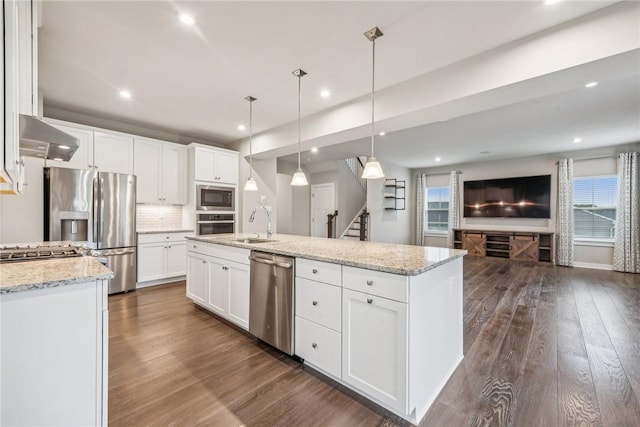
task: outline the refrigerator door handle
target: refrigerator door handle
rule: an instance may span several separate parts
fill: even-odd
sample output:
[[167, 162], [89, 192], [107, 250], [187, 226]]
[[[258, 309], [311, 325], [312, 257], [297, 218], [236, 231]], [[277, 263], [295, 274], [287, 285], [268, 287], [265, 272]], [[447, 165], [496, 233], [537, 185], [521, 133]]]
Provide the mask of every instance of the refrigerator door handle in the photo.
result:
[[135, 253], [135, 248], [129, 248], [125, 249], [114, 249], [98, 250], [94, 250], [91, 252], [93, 256], [113, 256], [133, 254]]
[[97, 243], [102, 240], [98, 235], [99, 230], [99, 226], [98, 222], [100, 218], [100, 211], [99, 202], [101, 198], [99, 194], [99, 177], [100, 176], [96, 175], [93, 181], [93, 210], [92, 214], [93, 220], [93, 242]]

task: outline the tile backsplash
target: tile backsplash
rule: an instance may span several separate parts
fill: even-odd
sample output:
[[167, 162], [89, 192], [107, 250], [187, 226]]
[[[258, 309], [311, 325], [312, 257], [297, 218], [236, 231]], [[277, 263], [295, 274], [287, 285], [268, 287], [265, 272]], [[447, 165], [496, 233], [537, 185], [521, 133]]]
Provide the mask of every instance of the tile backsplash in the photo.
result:
[[162, 205], [136, 204], [136, 225], [137, 229], [149, 229], [156, 228], [160, 229], [169, 228], [178, 228], [182, 227], [182, 206], [178, 205]]

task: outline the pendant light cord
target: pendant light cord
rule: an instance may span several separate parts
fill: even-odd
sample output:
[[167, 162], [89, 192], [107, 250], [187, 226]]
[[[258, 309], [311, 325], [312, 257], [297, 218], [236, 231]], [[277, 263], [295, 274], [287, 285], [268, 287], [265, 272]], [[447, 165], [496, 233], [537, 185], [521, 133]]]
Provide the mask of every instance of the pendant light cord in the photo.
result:
[[372, 41], [372, 80], [371, 85], [372, 89], [371, 94], [371, 157], [375, 157], [374, 152], [374, 140], [375, 136], [374, 129], [374, 121], [375, 87], [375, 37]]
[[250, 105], [250, 121], [249, 125], [250, 135], [250, 174], [249, 178], [252, 178], [252, 105], [253, 101], [251, 100], [249, 101]]
[[300, 155], [301, 149], [301, 128], [300, 124], [301, 116], [301, 77], [303, 77], [299, 75], [298, 78], [298, 169], [302, 168], [301, 167], [300, 163], [301, 163], [300, 159], [301, 153]]

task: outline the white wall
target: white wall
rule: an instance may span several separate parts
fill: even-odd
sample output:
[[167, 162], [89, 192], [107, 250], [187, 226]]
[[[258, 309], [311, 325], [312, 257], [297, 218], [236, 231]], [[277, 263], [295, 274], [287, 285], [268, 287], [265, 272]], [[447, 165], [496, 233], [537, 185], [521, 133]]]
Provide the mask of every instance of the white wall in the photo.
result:
[[389, 199], [384, 199], [384, 194], [390, 190], [384, 187], [385, 179], [369, 180], [367, 184], [367, 207], [370, 214], [370, 240], [376, 242], [382, 242], [404, 244], [411, 244], [411, 215], [413, 203], [410, 195], [413, 194], [413, 185], [412, 174], [409, 169], [387, 162], [382, 159], [378, 159], [380, 162], [386, 178], [393, 178], [406, 181], [406, 202], [405, 210], [385, 210], [384, 208], [390, 204]]
[[277, 173], [276, 180], [277, 204], [277, 210], [278, 214], [276, 219], [277, 227], [277, 231], [282, 234], [294, 234], [293, 219], [292, 217], [293, 213], [293, 193], [291, 190], [291, 175], [279, 173]]
[[44, 212], [43, 199], [43, 174], [44, 160], [28, 157], [25, 160], [26, 185], [22, 193], [18, 195], [0, 195], [0, 244], [15, 243], [40, 242], [44, 240], [43, 231]]

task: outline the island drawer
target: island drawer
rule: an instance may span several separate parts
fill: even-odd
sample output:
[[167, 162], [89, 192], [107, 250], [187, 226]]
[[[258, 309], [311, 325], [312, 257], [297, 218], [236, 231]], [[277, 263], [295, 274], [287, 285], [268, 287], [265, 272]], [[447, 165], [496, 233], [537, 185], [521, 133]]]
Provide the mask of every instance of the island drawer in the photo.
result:
[[342, 276], [342, 270], [341, 265], [311, 260], [303, 258], [296, 258], [296, 277], [301, 277], [338, 286], [341, 286]]
[[184, 233], [160, 233], [142, 234], [138, 234], [138, 243], [142, 244], [149, 243], [160, 243], [167, 242], [184, 241], [189, 234], [190, 233]]
[[295, 354], [304, 359], [308, 363], [337, 378], [341, 378], [341, 334], [326, 327], [322, 326], [298, 316], [295, 317]]
[[215, 253], [214, 246], [210, 244], [198, 241], [190, 240], [187, 243], [187, 249], [189, 252], [193, 252], [205, 255], [213, 256], [214, 251]]
[[296, 306], [295, 304], [296, 315], [324, 326], [339, 332], [341, 331], [341, 321], [342, 311], [341, 307], [342, 297], [340, 287], [313, 281], [303, 278], [297, 278], [295, 283], [296, 291]]
[[343, 269], [343, 287], [357, 291], [406, 303], [408, 302], [408, 277], [394, 274], [346, 266]]
[[229, 246], [223, 245], [219, 245], [213, 244], [211, 247], [210, 255], [223, 259], [236, 262], [242, 264], [249, 265], [250, 263], [249, 257], [251, 251], [248, 249]]

